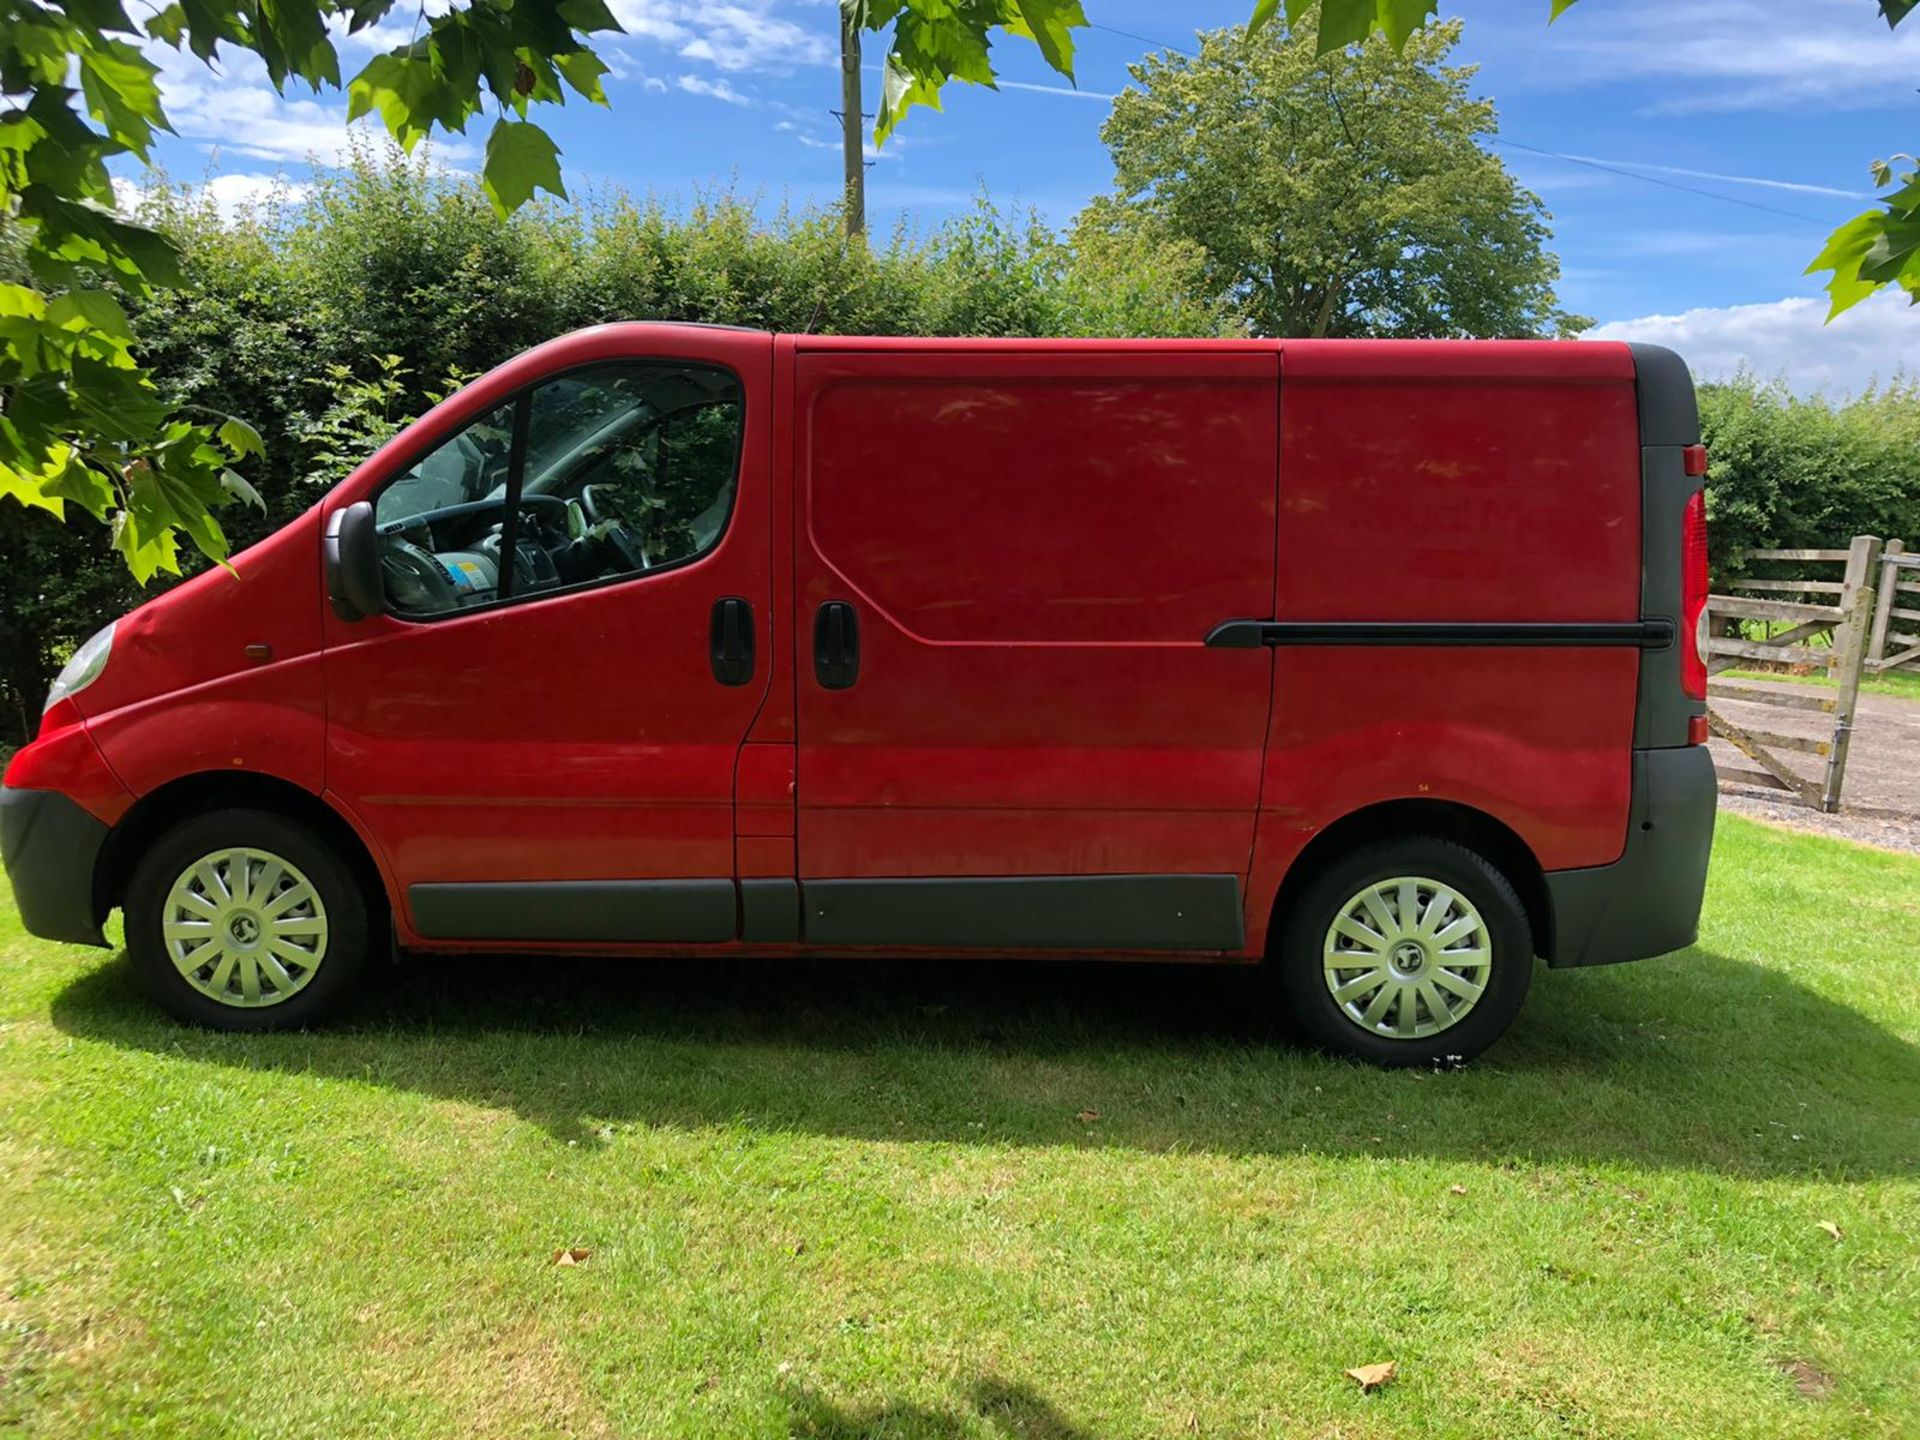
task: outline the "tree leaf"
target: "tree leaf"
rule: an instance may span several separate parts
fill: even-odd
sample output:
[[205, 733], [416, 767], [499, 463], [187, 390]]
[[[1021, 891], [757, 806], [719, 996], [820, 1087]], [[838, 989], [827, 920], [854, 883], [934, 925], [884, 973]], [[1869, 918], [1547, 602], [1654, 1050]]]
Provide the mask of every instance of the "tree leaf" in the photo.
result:
[[50, 452], [50, 461], [41, 486], [48, 496], [77, 503], [97, 520], [103, 520], [115, 500], [115, 492], [105, 476], [92, 466], [85, 463], [79, 453], [70, 446], [59, 445]]
[[47, 301], [40, 292], [30, 287], [7, 283], [0, 283], [0, 317], [23, 317], [37, 320], [45, 317], [47, 310]]
[[583, 34], [601, 32], [626, 33], [604, 0], [560, 0], [557, 10], [558, 16], [572, 29]]
[[1397, 1377], [1397, 1361], [1387, 1361], [1347, 1369], [1344, 1373], [1359, 1385], [1363, 1393], [1370, 1393], [1390, 1383]]
[[1317, 46], [1318, 52], [1322, 55], [1366, 40], [1375, 27], [1378, 17], [1375, 0], [1323, 0]]
[[1861, 267], [1885, 231], [1890, 219], [1888, 211], [1869, 211], [1852, 219], [1834, 231], [1821, 251], [1806, 268], [1806, 275], [1831, 270], [1832, 278], [1827, 287], [1831, 302], [1828, 321], [1869, 297], [1878, 287], [1873, 281], [1861, 278]]
[[1072, 30], [1088, 24], [1080, 0], [1013, 0], [1018, 8], [1017, 17], [1005, 26], [1010, 33], [1032, 39], [1052, 69], [1072, 80], [1074, 52]]
[[128, 42], [107, 40], [81, 50], [78, 55], [81, 82], [90, 113], [106, 127], [109, 136], [147, 161], [154, 130], [172, 131], [162, 109], [157, 78], [159, 69]]
[[129, 341], [133, 338], [131, 324], [119, 303], [109, 294], [100, 290], [70, 290], [57, 297], [47, 308], [47, 317], [50, 323], [66, 328], [87, 328], [121, 341]]
[[1437, 10], [1438, 0], [1379, 0], [1375, 22], [1395, 49], [1402, 49], [1413, 34], [1426, 25]]
[[178, 50], [187, 24], [186, 10], [176, 0], [149, 17], [145, 23], [146, 34]]
[[506, 216], [531, 199], [536, 190], [544, 189], [562, 199], [567, 198], [559, 166], [559, 150], [545, 131], [533, 123], [503, 119], [496, 123], [487, 143], [482, 182], [483, 189], [499, 215]]
[[229, 468], [221, 471], [220, 481], [221, 487], [235, 498], [265, 514], [267, 508], [264, 500], [255, 487], [236, 472]]
[[217, 430], [217, 439], [236, 457], [247, 455], [265, 456], [265, 448], [261, 437], [255, 428], [241, 418], [228, 416]]
[[42, 482], [42, 476], [22, 472], [0, 461], [0, 497], [10, 497], [24, 506], [46, 509], [57, 518], [64, 518], [64, 505], [61, 497], [48, 493]]
[[553, 63], [568, 83], [580, 94], [592, 102], [603, 105], [609, 104], [600, 79], [610, 68], [591, 51], [581, 50], [554, 57]]

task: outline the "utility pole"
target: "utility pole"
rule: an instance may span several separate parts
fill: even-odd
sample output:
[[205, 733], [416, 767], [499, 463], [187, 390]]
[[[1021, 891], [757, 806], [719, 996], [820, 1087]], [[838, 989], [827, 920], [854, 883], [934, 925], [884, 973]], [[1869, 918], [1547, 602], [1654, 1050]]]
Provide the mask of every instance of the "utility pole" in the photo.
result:
[[864, 119], [862, 107], [861, 44], [858, 22], [858, 5], [843, 0], [841, 7], [841, 40], [843, 157], [844, 161], [846, 230], [850, 239], [860, 237], [865, 231], [865, 198]]

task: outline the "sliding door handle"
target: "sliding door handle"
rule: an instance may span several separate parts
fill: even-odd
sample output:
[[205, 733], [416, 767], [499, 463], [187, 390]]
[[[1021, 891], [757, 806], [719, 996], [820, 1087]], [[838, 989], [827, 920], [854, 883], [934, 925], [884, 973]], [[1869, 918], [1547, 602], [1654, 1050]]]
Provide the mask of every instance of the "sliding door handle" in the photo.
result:
[[725, 686], [741, 686], [751, 681], [755, 667], [755, 647], [753, 613], [748, 601], [734, 596], [715, 601], [710, 618], [710, 659], [715, 679]]
[[851, 687], [859, 676], [859, 648], [857, 616], [852, 604], [842, 601], [830, 601], [821, 605], [816, 615], [814, 631], [814, 663], [817, 682], [824, 689], [839, 690]]

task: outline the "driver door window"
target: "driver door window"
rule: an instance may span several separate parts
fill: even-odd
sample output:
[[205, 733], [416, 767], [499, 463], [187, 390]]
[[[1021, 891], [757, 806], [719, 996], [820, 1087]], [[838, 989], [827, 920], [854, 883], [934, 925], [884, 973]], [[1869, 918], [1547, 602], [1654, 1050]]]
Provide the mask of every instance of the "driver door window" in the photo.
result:
[[375, 506], [388, 608], [405, 618], [429, 618], [505, 601], [627, 579], [697, 559], [716, 546], [732, 509], [744, 416], [739, 382], [731, 373], [711, 366], [658, 362], [626, 362], [577, 371], [544, 382], [474, 422], [423, 458], [380, 493]]

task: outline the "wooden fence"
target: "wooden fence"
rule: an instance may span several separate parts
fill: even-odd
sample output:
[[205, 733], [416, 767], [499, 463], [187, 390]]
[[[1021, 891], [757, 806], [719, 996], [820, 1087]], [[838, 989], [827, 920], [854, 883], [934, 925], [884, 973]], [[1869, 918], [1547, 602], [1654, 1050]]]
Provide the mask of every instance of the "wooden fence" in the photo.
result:
[[1920, 597], [1920, 553], [1908, 554], [1901, 539], [1888, 540], [1881, 556], [1881, 572], [1865, 666], [1869, 674], [1878, 674], [1904, 667], [1920, 672], [1920, 632], [1920, 600], [1907, 600], [1908, 596]]
[[[1709, 729], [1755, 762], [1758, 772], [1732, 771], [1725, 778], [1752, 781], [1783, 789], [1811, 807], [1831, 812], [1839, 807], [1860, 681], [1865, 668], [1882, 547], [1877, 537], [1859, 536], [1844, 550], [1750, 550], [1743, 557], [1750, 562], [1843, 568], [1837, 578], [1829, 574], [1744, 579], [1731, 584], [1737, 594], [1708, 597]], [[1758, 662], [1824, 671], [1824, 686], [1797, 686], [1792, 693], [1710, 678]], [[1737, 722], [1724, 713], [1726, 700], [1767, 707], [1777, 712], [1819, 716], [1818, 735], [1777, 731]], [[1812, 755], [1822, 762], [1819, 775], [1806, 775], [1785, 760], [1788, 754]], [[1729, 622], [1765, 622], [1757, 638]], [[1882, 615], [1898, 615], [1883, 604]]]

